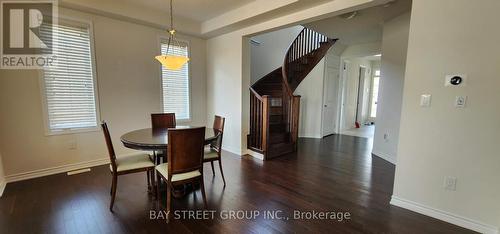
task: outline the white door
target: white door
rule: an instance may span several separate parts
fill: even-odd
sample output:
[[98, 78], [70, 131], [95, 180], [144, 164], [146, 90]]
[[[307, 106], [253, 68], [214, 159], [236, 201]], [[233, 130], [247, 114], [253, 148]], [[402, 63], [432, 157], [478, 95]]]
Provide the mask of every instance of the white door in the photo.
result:
[[337, 103], [338, 105], [339, 80], [339, 69], [331, 67], [327, 67], [325, 70], [326, 72], [324, 80], [323, 99], [323, 105], [322, 128], [323, 136], [330, 135], [336, 133], [337, 113], [338, 108]]
[[343, 62], [344, 69], [342, 73], [343, 74], [342, 81], [342, 113], [340, 129], [341, 131], [350, 129], [354, 128], [354, 123], [356, 116], [357, 97], [358, 95], [358, 78], [354, 76], [358, 73], [355, 71], [351, 71], [357, 67], [352, 68], [349, 61], [345, 60]]

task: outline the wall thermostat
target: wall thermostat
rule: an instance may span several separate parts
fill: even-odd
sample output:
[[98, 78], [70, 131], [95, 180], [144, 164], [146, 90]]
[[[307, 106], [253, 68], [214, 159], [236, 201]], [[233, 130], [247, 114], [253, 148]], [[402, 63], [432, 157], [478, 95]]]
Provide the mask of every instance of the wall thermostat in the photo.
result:
[[467, 77], [467, 75], [463, 74], [454, 74], [450, 75], [446, 75], [445, 80], [445, 86], [465, 86]]

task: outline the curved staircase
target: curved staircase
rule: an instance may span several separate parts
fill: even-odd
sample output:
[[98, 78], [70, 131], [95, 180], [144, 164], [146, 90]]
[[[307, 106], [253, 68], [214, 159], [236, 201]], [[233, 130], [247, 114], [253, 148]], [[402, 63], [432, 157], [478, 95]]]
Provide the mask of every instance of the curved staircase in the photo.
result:
[[257, 81], [250, 88], [250, 131], [247, 137], [247, 147], [251, 150], [255, 151], [264, 155], [265, 160], [296, 151], [297, 145], [300, 103], [300, 96], [292, 94], [302, 81], [326, 54], [328, 50], [338, 39], [331, 39], [308, 28], [304, 28], [295, 39], [289, 47], [284, 59], [283, 66], [273, 71]]

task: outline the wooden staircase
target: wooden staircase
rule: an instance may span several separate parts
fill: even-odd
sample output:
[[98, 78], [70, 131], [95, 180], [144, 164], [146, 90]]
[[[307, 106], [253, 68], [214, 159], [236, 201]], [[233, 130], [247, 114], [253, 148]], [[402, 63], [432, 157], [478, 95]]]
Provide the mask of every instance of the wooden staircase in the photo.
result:
[[265, 160], [296, 151], [297, 145], [300, 103], [300, 96], [292, 94], [302, 81], [325, 55], [330, 47], [338, 40], [336, 39], [331, 39], [305, 27], [291, 44], [285, 56], [283, 66], [273, 71], [260, 79], [250, 87], [250, 132], [247, 137], [247, 147], [252, 150], [264, 155]]

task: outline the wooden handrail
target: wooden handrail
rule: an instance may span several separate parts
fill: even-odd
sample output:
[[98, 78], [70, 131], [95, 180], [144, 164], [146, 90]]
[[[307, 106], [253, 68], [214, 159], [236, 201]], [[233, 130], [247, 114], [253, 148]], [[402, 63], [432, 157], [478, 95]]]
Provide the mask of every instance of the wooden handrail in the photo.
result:
[[249, 87], [250, 92], [254, 94], [258, 99], [262, 101], [263, 99], [263, 97], [256, 92], [252, 87]]

